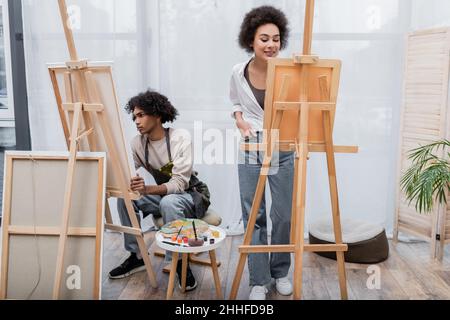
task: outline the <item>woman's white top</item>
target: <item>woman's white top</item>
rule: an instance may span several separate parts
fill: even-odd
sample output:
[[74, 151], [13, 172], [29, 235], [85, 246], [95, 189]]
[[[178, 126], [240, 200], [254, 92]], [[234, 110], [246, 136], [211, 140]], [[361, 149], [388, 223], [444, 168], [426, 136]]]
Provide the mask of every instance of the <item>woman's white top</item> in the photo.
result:
[[239, 111], [242, 112], [243, 119], [250, 124], [254, 131], [262, 131], [263, 127], [264, 111], [258, 103], [244, 75], [244, 71], [246, 66], [254, 57], [242, 63], [235, 65], [232, 70], [232, 74], [230, 82], [230, 99], [233, 105], [231, 117], [235, 118], [234, 113]]

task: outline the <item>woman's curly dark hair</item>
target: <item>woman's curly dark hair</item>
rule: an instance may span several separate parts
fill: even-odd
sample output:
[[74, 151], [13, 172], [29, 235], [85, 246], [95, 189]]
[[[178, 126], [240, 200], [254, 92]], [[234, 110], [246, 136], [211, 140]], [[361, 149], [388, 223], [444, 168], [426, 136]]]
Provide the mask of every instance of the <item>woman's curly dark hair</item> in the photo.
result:
[[283, 49], [287, 46], [289, 33], [288, 21], [285, 15], [282, 11], [271, 6], [261, 6], [251, 10], [251, 11], [247, 13], [241, 25], [239, 39], [238, 39], [240, 47], [251, 53], [253, 52], [252, 44], [254, 41], [257, 29], [261, 26], [267, 24], [275, 24], [279, 29], [280, 33], [281, 49]]
[[152, 116], [161, 117], [161, 123], [163, 124], [167, 122], [173, 122], [178, 115], [178, 111], [170, 102], [167, 97], [155, 91], [149, 90], [129, 99], [125, 109], [128, 113], [133, 113], [136, 107], [137, 107], [143, 110], [145, 114]]

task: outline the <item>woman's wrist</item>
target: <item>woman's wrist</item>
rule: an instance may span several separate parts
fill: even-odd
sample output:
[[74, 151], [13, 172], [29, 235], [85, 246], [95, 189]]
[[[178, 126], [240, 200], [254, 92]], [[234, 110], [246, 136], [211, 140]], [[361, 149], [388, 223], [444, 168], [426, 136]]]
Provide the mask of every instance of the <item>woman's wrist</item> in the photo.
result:
[[236, 121], [236, 126], [240, 129], [245, 130], [246, 128], [245, 121], [242, 119]]
[[234, 116], [237, 122], [240, 121], [244, 120], [243, 119], [242, 116], [242, 112], [236, 112], [235, 111]]

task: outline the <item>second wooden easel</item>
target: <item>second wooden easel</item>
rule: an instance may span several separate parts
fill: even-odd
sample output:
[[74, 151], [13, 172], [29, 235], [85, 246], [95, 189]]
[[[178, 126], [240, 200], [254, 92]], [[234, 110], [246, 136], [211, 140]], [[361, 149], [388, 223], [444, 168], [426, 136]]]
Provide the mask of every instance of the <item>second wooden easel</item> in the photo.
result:
[[[229, 299], [236, 299], [246, 260], [250, 253], [294, 253], [294, 299], [301, 299], [302, 282], [303, 252], [336, 251], [341, 298], [347, 299], [347, 292], [344, 253], [348, 249], [342, 239], [334, 152], [357, 153], [357, 147], [334, 146], [332, 136], [340, 74], [340, 62], [336, 60], [321, 60], [316, 56], [311, 55], [311, 47], [314, 11], [314, 0], [307, 0], [306, 7], [303, 55], [294, 55], [293, 59], [271, 59], [268, 64], [264, 122], [264, 143], [244, 145], [244, 149], [250, 151], [265, 151], [265, 154], [248, 222], [243, 244], [239, 248], [240, 255]], [[294, 185], [291, 224], [290, 244], [282, 245], [251, 245], [252, 236], [270, 168], [273, 154], [277, 149], [281, 151], [295, 151]], [[327, 161], [332, 212], [335, 240], [335, 244], [317, 245], [305, 244], [304, 237], [307, 162], [310, 152], [325, 152]]]
[[[143, 233], [139, 225], [131, 200], [139, 197], [129, 190], [129, 173], [126, 168], [128, 164], [122, 164], [123, 158], [119, 153], [120, 149], [113, 138], [113, 132], [106, 114], [107, 106], [102, 103], [94, 76], [96, 72], [111, 72], [110, 67], [90, 67], [86, 60], [80, 60], [77, 54], [72, 31], [68, 24], [69, 19], [65, 0], [58, 0], [59, 8], [71, 60], [62, 68], [50, 68], [50, 73], [66, 140], [70, 152], [65, 190], [63, 216], [58, 251], [53, 293], [54, 300], [59, 298], [63, 273], [64, 259], [70, 214], [73, 182], [76, 168], [77, 152], [81, 149], [85, 151], [106, 151], [114, 176], [108, 175], [107, 180], [115, 182], [116, 188], [108, 188], [106, 197], [113, 196], [120, 197], [124, 199], [132, 227], [114, 225], [108, 207], [106, 209], [106, 228], [134, 235], [136, 237], [140, 252], [144, 260], [151, 285], [156, 288], [157, 282], [143, 237]], [[57, 80], [57, 71], [64, 73], [65, 100], [63, 103]], [[103, 135], [103, 144], [106, 150], [101, 150], [98, 141]], [[103, 94], [115, 96], [115, 91]], [[122, 132], [122, 128], [113, 128], [118, 131]], [[82, 142], [87, 138], [87, 146]], [[81, 129], [84, 122], [84, 130], [80, 133]]]

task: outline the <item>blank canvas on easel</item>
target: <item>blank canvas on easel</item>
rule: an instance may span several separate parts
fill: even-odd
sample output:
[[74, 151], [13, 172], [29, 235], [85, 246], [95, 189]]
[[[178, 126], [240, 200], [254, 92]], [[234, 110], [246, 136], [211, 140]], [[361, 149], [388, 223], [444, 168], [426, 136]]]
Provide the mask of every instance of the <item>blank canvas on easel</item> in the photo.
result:
[[[5, 160], [5, 181], [4, 198], [1, 276], [1, 298], [14, 299], [51, 299], [53, 288], [64, 195], [68, 161], [68, 153], [7, 152]], [[61, 292], [61, 299], [101, 299], [101, 262], [105, 182], [105, 153], [78, 153], [73, 192], [73, 201], [71, 205], [67, 244], [65, 253], [63, 281]], [[75, 278], [78, 273], [80, 278]]]

